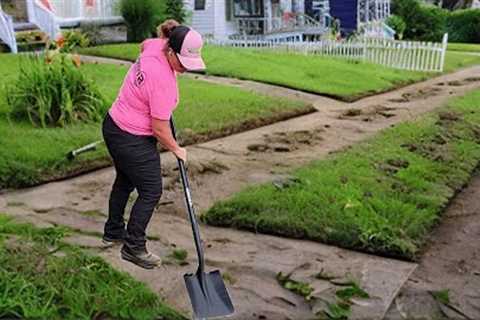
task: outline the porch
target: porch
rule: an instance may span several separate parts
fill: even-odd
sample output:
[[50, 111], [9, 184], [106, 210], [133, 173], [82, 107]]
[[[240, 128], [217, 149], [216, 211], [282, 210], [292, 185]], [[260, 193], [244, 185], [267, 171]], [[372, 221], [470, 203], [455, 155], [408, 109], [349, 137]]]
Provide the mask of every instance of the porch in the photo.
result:
[[324, 33], [328, 27], [330, 22], [328, 11], [328, 0], [315, 1], [323, 3], [323, 9], [318, 16], [318, 21], [305, 13], [305, 0], [234, 0], [232, 11], [233, 21], [239, 35], [268, 35], [284, 33], [300, 33], [320, 35]]
[[54, 13], [60, 26], [67, 27], [77, 25], [81, 22], [96, 22], [104, 24], [113, 24], [122, 22], [123, 20], [120, 14], [118, 6], [119, 0], [50, 0], [51, 5]]

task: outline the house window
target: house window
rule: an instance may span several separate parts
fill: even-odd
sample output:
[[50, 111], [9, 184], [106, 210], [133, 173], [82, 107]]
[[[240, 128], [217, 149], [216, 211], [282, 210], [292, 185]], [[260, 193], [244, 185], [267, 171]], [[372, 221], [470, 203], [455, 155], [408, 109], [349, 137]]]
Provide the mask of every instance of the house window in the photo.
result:
[[237, 17], [263, 17], [264, 11], [263, 4], [263, 0], [233, 0], [234, 10], [234, 16]]
[[205, 10], [205, 4], [206, 0], [195, 0], [194, 3], [194, 9], [197, 10]]

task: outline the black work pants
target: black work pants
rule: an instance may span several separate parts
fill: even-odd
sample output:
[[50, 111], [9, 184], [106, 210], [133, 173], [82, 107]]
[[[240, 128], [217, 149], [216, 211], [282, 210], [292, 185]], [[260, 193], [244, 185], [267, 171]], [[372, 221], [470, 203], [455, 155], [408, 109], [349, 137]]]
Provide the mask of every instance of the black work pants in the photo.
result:
[[[114, 164], [116, 171], [116, 177], [111, 192], [109, 202], [109, 215], [104, 229], [105, 235], [111, 238], [124, 238], [125, 243], [131, 250], [145, 251], [146, 235], [146, 229], [156, 205], [162, 195], [162, 183], [160, 157], [157, 147], [157, 139], [153, 136], [141, 136], [131, 134], [119, 128], [107, 112], [102, 129], [105, 142]], [[124, 213], [130, 194], [135, 188], [138, 193], [138, 197], [134, 204], [125, 231]]]

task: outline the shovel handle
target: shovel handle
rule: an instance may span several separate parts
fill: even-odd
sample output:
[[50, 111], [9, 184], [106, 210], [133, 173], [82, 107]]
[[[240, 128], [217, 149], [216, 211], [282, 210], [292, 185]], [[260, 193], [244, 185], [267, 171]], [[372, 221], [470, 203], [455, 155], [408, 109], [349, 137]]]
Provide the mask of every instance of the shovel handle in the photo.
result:
[[[191, 224], [197, 253], [199, 262], [199, 268], [198, 272], [203, 274], [204, 270], [204, 258], [203, 247], [201, 241], [199, 227], [197, 222], [192, 200], [188, 178], [185, 167], [184, 161], [178, 158], [177, 159], [184, 191], [186, 206], [188, 211], [189, 217]], [[173, 115], [170, 119], [170, 125], [172, 133], [174, 139], [177, 140], [176, 133], [175, 124], [174, 126]]]

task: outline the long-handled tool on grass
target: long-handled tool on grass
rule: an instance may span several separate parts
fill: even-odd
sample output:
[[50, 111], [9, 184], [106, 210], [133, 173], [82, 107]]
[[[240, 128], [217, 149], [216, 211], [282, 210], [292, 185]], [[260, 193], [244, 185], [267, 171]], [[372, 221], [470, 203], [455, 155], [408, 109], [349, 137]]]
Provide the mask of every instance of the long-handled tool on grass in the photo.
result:
[[[185, 274], [184, 278], [193, 309], [195, 318], [198, 319], [203, 319], [230, 315], [234, 313], [234, 308], [219, 270], [215, 270], [205, 274], [204, 255], [199, 230], [194, 211], [189, 184], [183, 160], [177, 159], [183, 185], [187, 209], [192, 228], [199, 264], [198, 268], [195, 274], [191, 273]], [[176, 141], [176, 132], [172, 116], [170, 123], [173, 137]]]
[[79, 154], [84, 153], [90, 151], [96, 150], [96, 149], [98, 145], [104, 142], [104, 140], [99, 140], [95, 142], [94, 142], [72, 151], [68, 152], [67, 157], [70, 160], [72, 160], [78, 156]]

